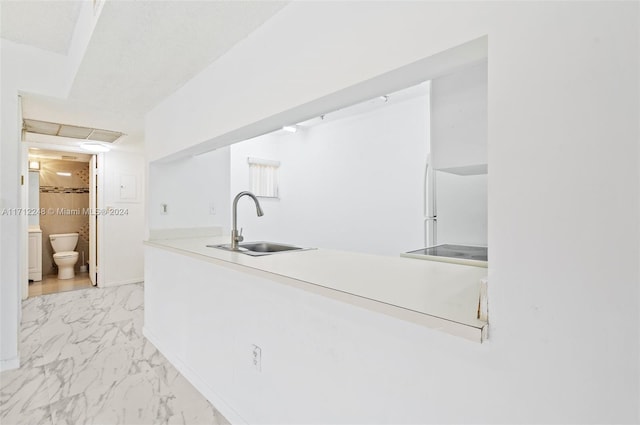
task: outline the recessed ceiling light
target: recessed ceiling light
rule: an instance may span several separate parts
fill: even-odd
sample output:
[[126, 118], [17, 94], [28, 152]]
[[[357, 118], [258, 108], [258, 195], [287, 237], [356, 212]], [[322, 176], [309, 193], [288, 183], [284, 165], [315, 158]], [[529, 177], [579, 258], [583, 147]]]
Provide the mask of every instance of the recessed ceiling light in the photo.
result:
[[100, 153], [102, 152], [106, 152], [110, 151], [110, 148], [100, 143], [94, 142], [86, 142], [81, 144], [81, 147], [86, 150], [92, 152]]
[[295, 126], [283, 126], [282, 128], [283, 130], [288, 132], [295, 133], [297, 131], [297, 127]]
[[57, 175], [61, 176], [70, 177], [72, 174], [69, 172], [56, 172]]

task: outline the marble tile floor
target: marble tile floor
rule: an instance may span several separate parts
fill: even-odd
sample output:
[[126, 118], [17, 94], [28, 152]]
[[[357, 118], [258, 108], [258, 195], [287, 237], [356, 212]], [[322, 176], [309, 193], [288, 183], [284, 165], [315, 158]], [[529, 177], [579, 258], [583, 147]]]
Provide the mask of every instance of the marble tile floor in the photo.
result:
[[143, 284], [131, 284], [107, 289], [92, 288], [29, 298], [23, 302], [20, 349], [21, 368], [0, 373], [0, 424], [58, 425], [85, 424], [229, 424], [226, 420], [142, 335], [143, 311]]
[[85, 273], [78, 273], [71, 279], [65, 279], [61, 280], [57, 278], [57, 275], [50, 275], [44, 276], [42, 280], [35, 282], [30, 282], [29, 287], [28, 296], [31, 297], [39, 295], [49, 294], [87, 288], [91, 288], [92, 286], [89, 275], [86, 271]]

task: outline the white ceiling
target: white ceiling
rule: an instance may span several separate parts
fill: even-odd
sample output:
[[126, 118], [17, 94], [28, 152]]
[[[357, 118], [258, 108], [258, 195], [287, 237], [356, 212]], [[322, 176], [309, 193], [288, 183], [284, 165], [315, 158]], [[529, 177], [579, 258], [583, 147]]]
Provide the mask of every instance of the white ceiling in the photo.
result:
[[[72, 86], [68, 99], [52, 99], [35, 94], [23, 93], [23, 113], [26, 118], [120, 131], [130, 135], [142, 135], [144, 125], [144, 114], [247, 36], [286, 5], [286, 2], [260, 1], [106, 1]], [[6, 8], [3, 3], [2, 22], [13, 19], [14, 12], [23, 22], [28, 18], [23, 15], [41, 6], [45, 2], [35, 2], [30, 8]], [[34, 37], [33, 32], [41, 38], [47, 30], [27, 25], [20, 31], [14, 30], [12, 36], [27, 40]], [[68, 11], [68, 2], [50, 2]], [[47, 10], [52, 6], [47, 2]]]
[[0, 36], [5, 39], [61, 54], [67, 53], [73, 34], [80, 10], [81, 1], [31, 1], [3, 0], [0, 24]]
[[133, 113], [125, 108], [113, 111], [97, 106], [88, 105], [72, 100], [54, 98], [31, 94], [22, 94], [23, 117], [52, 122], [118, 131], [125, 133], [122, 138], [115, 142], [116, 144], [125, 143], [143, 134], [142, 122], [144, 116], [139, 113]]
[[256, 2], [244, 1], [141, 1], [106, 2], [91, 41], [90, 48], [85, 55], [73, 85], [70, 98], [84, 103], [100, 105], [113, 110], [127, 107], [146, 112], [239, 42], [281, 8], [285, 3], [265, 1]]

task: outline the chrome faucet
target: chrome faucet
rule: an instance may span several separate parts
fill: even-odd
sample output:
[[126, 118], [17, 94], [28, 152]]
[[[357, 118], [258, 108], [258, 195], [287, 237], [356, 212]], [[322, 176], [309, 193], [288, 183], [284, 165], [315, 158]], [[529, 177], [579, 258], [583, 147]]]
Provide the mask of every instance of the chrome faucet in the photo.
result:
[[238, 250], [238, 243], [243, 241], [242, 231], [238, 232], [237, 225], [237, 204], [240, 198], [245, 195], [251, 197], [254, 201], [256, 205], [256, 211], [258, 216], [263, 216], [264, 214], [257, 198], [254, 194], [248, 191], [244, 191], [237, 194], [233, 201], [232, 216], [232, 223], [233, 225], [231, 235], [231, 250]]

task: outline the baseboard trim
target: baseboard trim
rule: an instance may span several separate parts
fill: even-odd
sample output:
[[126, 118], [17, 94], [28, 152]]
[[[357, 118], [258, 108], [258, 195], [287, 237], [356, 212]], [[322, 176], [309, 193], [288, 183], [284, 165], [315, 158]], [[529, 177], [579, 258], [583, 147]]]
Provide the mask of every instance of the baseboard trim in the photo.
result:
[[141, 283], [145, 280], [142, 278], [134, 278], [136, 279], [131, 279], [127, 280], [112, 282], [105, 282], [97, 286], [104, 288], [118, 286], [129, 284], [137, 283]]
[[167, 359], [203, 396], [210, 401], [215, 408], [233, 425], [247, 425], [248, 423], [223, 399], [212, 389], [208, 385], [200, 376], [182, 361], [174, 353], [161, 343], [159, 339], [154, 336], [147, 328], [143, 326], [143, 334]]
[[14, 369], [18, 369], [20, 366], [20, 360], [19, 356], [12, 357], [14, 358], [0, 360], [0, 372], [1, 372]]

